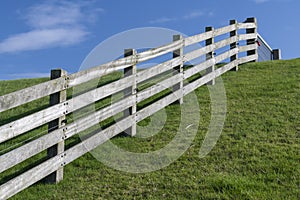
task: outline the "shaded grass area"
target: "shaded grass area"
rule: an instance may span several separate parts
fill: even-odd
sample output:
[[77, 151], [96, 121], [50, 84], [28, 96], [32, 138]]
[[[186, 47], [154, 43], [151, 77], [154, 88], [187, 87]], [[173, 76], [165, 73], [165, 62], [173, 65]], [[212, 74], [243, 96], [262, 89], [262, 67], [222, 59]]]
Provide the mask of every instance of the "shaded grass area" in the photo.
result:
[[[244, 64], [239, 67], [239, 72], [228, 72], [222, 76], [227, 95], [227, 115], [222, 134], [213, 150], [205, 158], [199, 158], [199, 150], [208, 129], [210, 117], [210, 100], [208, 88], [204, 86], [196, 90], [201, 116], [197, 134], [191, 146], [179, 159], [162, 169], [153, 172], [136, 174], [116, 170], [109, 167], [96, 160], [91, 154], [86, 154], [65, 167], [64, 180], [55, 185], [36, 184], [16, 195], [11, 199], [167, 199], [300, 199], [300, 59], [295, 60]], [[165, 109], [167, 114], [166, 122], [160, 132], [151, 137], [145, 138], [115, 137], [111, 142], [125, 150], [133, 152], [146, 152], [158, 150], [170, 142], [176, 134], [180, 120], [180, 105], [170, 105]], [[1, 91], [12, 91], [26, 83], [10, 86], [4, 82], [0, 82]], [[149, 118], [139, 123], [140, 127], [150, 124], [152, 119]], [[14, 85], [12, 81], [9, 85]], [[48, 100], [44, 100], [45, 105]], [[41, 79], [36, 81], [45, 81]]]

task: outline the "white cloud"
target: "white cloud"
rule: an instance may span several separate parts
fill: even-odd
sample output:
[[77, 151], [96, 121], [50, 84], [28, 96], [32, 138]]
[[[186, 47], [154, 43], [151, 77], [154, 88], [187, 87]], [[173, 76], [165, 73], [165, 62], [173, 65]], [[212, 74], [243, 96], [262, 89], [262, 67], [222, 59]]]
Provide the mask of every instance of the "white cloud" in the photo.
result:
[[82, 41], [88, 33], [86, 31], [79, 29], [47, 29], [43, 30], [35, 30], [25, 33], [18, 34], [10, 37], [0, 43], [0, 53], [7, 53], [24, 51], [33, 50], [43, 49], [51, 47], [66, 46], [74, 44]]
[[88, 1], [83, 2], [79, 1], [74, 2], [68, 1], [51, 1], [49, 2], [40, 4], [30, 7], [25, 14], [23, 18], [32, 30], [24, 33], [20, 33], [9, 37], [1, 42], [0, 43], [0, 53], [9, 53], [32, 50], [36, 50], [54, 47], [66, 46], [76, 44], [83, 41], [89, 34], [86, 28], [87, 23], [93, 22], [97, 19], [97, 15], [105, 10], [98, 8], [92, 8]]
[[75, 4], [72, 4], [68, 6], [61, 4], [63, 5], [54, 5], [45, 4], [41, 5], [37, 5], [30, 8], [29, 7], [29, 12], [27, 16], [25, 16], [25, 19], [27, 19], [27, 23], [34, 28], [50, 28], [60, 26], [77, 24], [83, 16], [83, 14], [81, 11], [79, 6]]

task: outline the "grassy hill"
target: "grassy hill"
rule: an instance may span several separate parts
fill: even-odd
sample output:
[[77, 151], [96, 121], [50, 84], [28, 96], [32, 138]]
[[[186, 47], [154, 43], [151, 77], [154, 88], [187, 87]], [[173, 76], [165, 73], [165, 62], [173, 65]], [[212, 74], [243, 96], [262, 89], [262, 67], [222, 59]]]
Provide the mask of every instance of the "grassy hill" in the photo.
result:
[[[239, 72], [229, 72], [222, 76], [226, 88], [228, 113], [222, 134], [216, 145], [209, 155], [204, 158], [199, 158], [199, 150], [207, 131], [210, 118], [210, 101], [208, 89], [204, 86], [196, 90], [201, 110], [201, 118], [197, 135], [191, 146], [180, 159], [165, 168], [151, 173], [135, 174], [118, 171], [110, 168], [98, 161], [89, 153], [65, 167], [64, 180], [56, 185], [50, 185], [38, 183], [16, 195], [11, 199], [300, 199], [300, 58], [295, 60], [257, 63], [252, 63], [241, 66]], [[113, 142], [121, 147], [136, 152], [145, 152], [158, 149], [172, 140], [174, 135], [172, 131], [177, 121], [176, 114], [170, 114], [166, 126], [161, 132], [150, 138], [144, 139], [125, 137], [114, 138]], [[47, 79], [35, 79], [33, 80], [0, 81], [0, 95], [46, 80]], [[1, 125], [11, 118], [12, 113], [6, 113], [0, 121]], [[170, 105], [167, 110], [174, 113], [180, 110], [178, 105]], [[44, 99], [39, 102], [34, 101], [32, 105], [46, 105], [49, 99]], [[29, 112], [29, 108], [23, 108], [12, 112]]]

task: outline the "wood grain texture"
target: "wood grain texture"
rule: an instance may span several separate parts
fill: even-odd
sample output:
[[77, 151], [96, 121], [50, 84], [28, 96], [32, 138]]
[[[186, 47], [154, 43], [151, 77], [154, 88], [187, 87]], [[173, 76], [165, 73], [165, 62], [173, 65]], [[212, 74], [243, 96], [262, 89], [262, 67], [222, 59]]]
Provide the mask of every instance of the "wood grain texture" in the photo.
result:
[[238, 23], [237, 25], [238, 29], [243, 29], [256, 28], [256, 24], [254, 23]]
[[2, 112], [15, 107], [22, 105], [49, 95], [60, 91], [66, 88], [67, 79], [64, 77], [61, 78], [49, 81], [33, 86], [24, 89], [8, 94], [1, 96], [0, 97], [0, 112]]
[[66, 105], [62, 103], [48, 108], [17, 120], [4, 125], [0, 127], [0, 143], [6, 141], [22, 134], [33, 129], [49, 122], [64, 115], [67, 109]]
[[185, 40], [181, 39], [179, 40], [178, 40], [166, 45], [164, 45], [160, 47], [148, 50], [144, 52], [142, 52], [136, 55], [137, 57], [137, 63], [143, 62], [151, 59], [154, 58], [158, 57], [167, 53], [172, 52], [183, 47], [184, 45], [184, 41]]
[[256, 39], [257, 37], [257, 33], [253, 33], [249, 34], [240, 34], [239, 37], [239, 41], [252, 39]]
[[183, 79], [183, 74], [181, 73], [179, 74], [177, 74], [158, 83], [142, 91], [137, 93], [137, 103], [138, 103], [157, 94], [162, 91], [169, 88], [170, 89], [176, 84], [182, 81]]
[[185, 80], [194, 75], [202, 71], [207, 69], [210, 66], [216, 64], [215, 61], [215, 59], [210, 59], [208, 60], [207, 60], [199, 64], [192, 67], [193, 68], [188, 69], [185, 71], [184, 72], [184, 78]]
[[5, 154], [0, 156], [0, 173], [12, 167], [17, 164], [18, 164], [52, 146], [87, 129], [112, 116], [130, 107], [135, 103], [135, 99], [131, 96], [119, 101], [89, 115], [79, 119], [61, 128], [54, 131], [26, 144], [11, 151]]
[[83, 94], [71, 99], [67, 101], [53, 106], [43, 110], [20, 119], [9, 123], [4, 125], [0, 127], [0, 143], [6, 141], [24, 133], [40, 126], [60, 117], [68, 113], [70, 113], [93, 103], [96, 101], [118, 92], [123, 90], [126, 88], [131, 86], [133, 78], [133, 75], [128, 77], [124, 78], [106, 85]]
[[258, 55], [256, 54], [253, 55], [244, 57], [243, 57], [239, 59], [239, 64], [243, 64], [251, 61], [256, 61], [258, 59]]
[[[234, 37], [236, 38], [236, 41], [234, 41], [231, 43], [230, 44], [230, 49], [238, 48], [237, 47], [238, 33], [238, 29], [237, 27], [238, 25], [236, 20], [231, 20], [230, 19], [229, 24], [232, 25], [236, 26], [236, 29], [230, 32], [230, 36], [231, 38]], [[238, 54], [234, 54], [236, 55], [232, 55], [230, 58], [230, 62], [232, 62], [238, 59]], [[238, 71], [238, 63], [232, 70], [234, 71]]]
[[207, 53], [211, 52], [215, 49], [215, 45], [213, 44], [206, 46], [199, 49], [194, 50], [185, 54], [184, 57], [184, 61], [186, 62], [191, 61], [197, 58], [207, 54]]
[[227, 25], [229, 26], [222, 27], [214, 30], [214, 37], [222, 35], [230, 32], [234, 30], [236, 30], [236, 26], [234, 25]]
[[213, 31], [208, 31], [210, 32], [206, 32], [192, 36], [185, 38], [184, 43], [185, 46], [189, 46], [196, 43], [207, 40], [208, 39], [212, 37], [213, 37], [214, 33]]
[[[47, 149], [47, 158], [51, 158], [55, 156], [64, 152], [65, 145], [64, 140], [62, 140]], [[50, 106], [60, 104], [66, 101], [67, 97], [67, 90], [62, 90], [58, 92], [50, 95], [50, 103], [49, 101]], [[55, 130], [61, 128], [65, 126], [65, 124], [64, 120], [66, 119], [66, 115], [63, 115], [58, 118], [53, 120], [48, 123], [48, 133], [50, 133]], [[45, 178], [45, 182], [52, 183], [56, 183], [60, 182], [63, 178], [63, 166], [56, 171], [52, 173]], [[59, 69], [54, 69], [56, 70], [51, 70], [51, 80], [66, 76], [67, 76], [67, 72], [65, 70]]]
[[251, 50], [257, 49], [257, 44], [256, 43], [254, 44], [242, 46], [239, 47], [239, 52], [245, 52]]
[[23, 190], [31, 185], [35, 183], [57, 170], [61, 166], [63, 162], [63, 158], [59, 155], [58, 155], [29, 170], [16, 177], [11, 180], [0, 186], [0, 199], [7, 199], [12, 196]]
[[145, 69], [141, 71], [137, 72], [136, 82], [139, 83], [140, 83], [155, 76], [160, 75], [160, 74], [172, 69], [176, 66], [180, 65], [182, 63], [182, 59], [181, 57], [177, 57], [162, 63], [149, 68]]

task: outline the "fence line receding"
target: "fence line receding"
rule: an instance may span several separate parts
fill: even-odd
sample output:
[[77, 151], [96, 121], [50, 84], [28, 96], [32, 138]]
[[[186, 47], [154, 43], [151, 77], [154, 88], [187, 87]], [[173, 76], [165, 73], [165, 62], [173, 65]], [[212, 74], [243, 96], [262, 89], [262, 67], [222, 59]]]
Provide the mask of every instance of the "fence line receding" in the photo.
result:
[[[0, 199], [7, 199], [42, 179], [48, 182], [57, 182], [63, 179], [63, 167], [115, 136], [125, 131], [133, 137], [136, 133], [136, 124], [161, 109], [174, 102], [183, 103], [183, 97], [204, 84], [214, 84], [214, 79], [230, 70], [238, 71], [238, 65], [259, 59], [257, 38], [258, 39], [256, 18], [248, 18], [245, 22], [239, 23], [235, 20], [231, 20], [228, 26], [216, 29], [207, 26], [204, 33], [184, 38], [180, 35], [175, 35], [172, 43], [139, 53], [133, 49], [125, 49], [123, 58], [73, 74], [69, 74], [65, 71], [59, 69], [51, 71], [51, 80], [37, 85], [8, 94], [0, 96], [0, 112], [4, 112], [42, 98], [50, 97], [50, 105], [46, 108], [7, 123], [0, 126], [0, 144], [6, 144], [15, 138], [28, 134], [33, 130], [48, 124], [48, 132], [30, 141], [11, 149], [0, 156], [0, 170], [1, 174], [21, 163], [45, 151], [47, 157], [42, 161], [14, 176], [8, 174], [0, 187]], [[116, 80], [87, 91], [80, 93], [69, 99], [66, 91], [112, 73], [120, 73], [121, 69], [125, 74]], [[94, 132], [78, 143], [65, 149], [65, 143], [70, 138], [122, 112], [122, 117], [104, 129]], [[110, 97], [116, 94], [121, 94], [121, 98], [117, 99], [110, 104], [101, 108], [90, 114], [86, 113], [83, 117], [69, 121], [66, 120], [69, 115], [90, 105]], [[169, 53], [173, 53], [172, 59], [143, 70], [136, 70], [138, 64]], [[171, 88], [171, 92], [161, 98], [142, 107], [137, 105], [164, 91], [167, 88]], [[151, 84], [147, 87], [141, 86], [158, 76], [171, 72], [165, 78], [155, 84]], [[205, 42], [205, 46], [189, 52], [183, 52], [184, 47]], [[203, 56], [207, 59], [193, 66], [185, 67], [190, 61]], [[206, 74], [189, 83], [184, 81], [204, 70]], [[225, 34], [229, 36], [219, 41], [213, 41], [217, 37]], [[229, 48], [225, 51], [216, 55], [217, 49]], [[227, 61], [223, 66], [217, 68], [216, 64]], [[246, 30], [245, 34], [237, 34], [240, 29]], [[243, 40], [245, 45], [240, 44]]]

